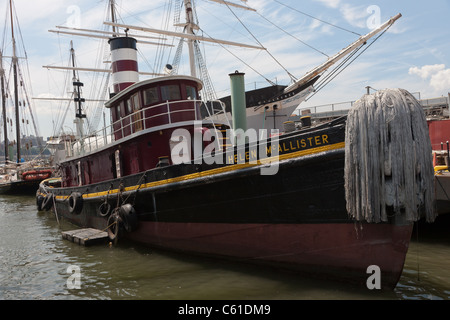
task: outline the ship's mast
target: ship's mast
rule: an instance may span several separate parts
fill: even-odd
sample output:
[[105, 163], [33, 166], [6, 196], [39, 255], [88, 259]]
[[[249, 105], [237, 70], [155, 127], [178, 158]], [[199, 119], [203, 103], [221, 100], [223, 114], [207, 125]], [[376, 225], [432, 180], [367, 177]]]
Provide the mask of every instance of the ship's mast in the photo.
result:
[[0, 53], [0, 74], [1, 90], [2, 110], [4, 132], [5, 156], [5, 163], [8, 161], [9, 157], [8, 148], [7, 129], [6, 108], [6, 95], [5, 90], [4, 75], [5, 73], [3, 67], [3, 56], [1, 50]]
[[[116, 22], [115, 13], [115, 2], [114, 0], [110, 0], [110, 4], [111, 20], [114, 24]], [[116, 31], [116, 27], [114, 26], [112, 26], [113, 37], [116, 37], [117, 35]]]
[[18, 92], [17, 69], [17, 63], [18, 59], [16, 53], [16, 45], [14, 33], [13, 17], [12, 8], [12, 0], [10, 0], [10, 9], [11, 27], [12, 37], [13, 53], [12, 60], [13, 68], [14, 90], [15, 117], [16, 123], [16, 130], [17, 152], [17, 162], [19, 163], [21, 158], [20, 149], [21, 142], [20, 129], [20, 122], [19, 109]]
[[77, 134], [81, 142], [84, 136], [83, 127], [83, 119], [87, 117], [82, 110], [82, 103], [86, 101], [81, 97], [81, 92], [80, 87], [82, 87], [83, 83], [79, 81], [76, 75], [75, 64], [75, 51], [71, 40], [71, 56], [73, 71], [73, 80], [74, 92], [73, 92], [76, 111], [75, 113], [76, 121], [75, 119], [77, 130]]
[[[194, 22], [192, 6], [191, 0], [184, 0], [186, 19], [185, 33], [195, 35], [194, 30], [198, 30], [198, 27]], [[188, 39], [187, 44], [188, 42], [189, 56], [190, 66], [191, 76], [196, 77], [196, 68], [194, 50], [194, 39]]]

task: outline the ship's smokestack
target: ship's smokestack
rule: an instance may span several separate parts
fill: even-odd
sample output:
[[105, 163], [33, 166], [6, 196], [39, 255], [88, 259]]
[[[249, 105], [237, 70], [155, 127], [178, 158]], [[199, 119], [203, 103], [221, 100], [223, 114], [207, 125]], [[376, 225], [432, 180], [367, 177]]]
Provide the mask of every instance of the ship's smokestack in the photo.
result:
[[109, 40], [110, 48], [111, 49], [112, 63], [113, 87], [114, 93], [118, 93], [133, 84], [139, 81], [138, 67], [137, 58], [136, 39], [129, 37], [116, 37]]

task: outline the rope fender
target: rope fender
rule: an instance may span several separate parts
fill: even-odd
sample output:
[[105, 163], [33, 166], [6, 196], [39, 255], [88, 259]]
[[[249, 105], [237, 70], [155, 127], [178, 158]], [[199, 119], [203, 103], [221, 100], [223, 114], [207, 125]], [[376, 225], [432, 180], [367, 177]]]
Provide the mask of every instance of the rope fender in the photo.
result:
[[418, 221], [423, 214], [428, 222], [434, 221], [436, 214], [434, 210], [434, 173], [432, 165], [432, 152], [426, 119], [420, 103], [407, 91], [403, 89], [387, 89], [378, 91], [371, 95], [365, 95], [354, 104], [348, 115], [346, 127], [345, 146], [345, 187], [347, 210], [350, 216], [358, 221], [376, 222], [388, 221], [387, 207], [393, 208], [394, 214], [404, 214], [407, 221]]

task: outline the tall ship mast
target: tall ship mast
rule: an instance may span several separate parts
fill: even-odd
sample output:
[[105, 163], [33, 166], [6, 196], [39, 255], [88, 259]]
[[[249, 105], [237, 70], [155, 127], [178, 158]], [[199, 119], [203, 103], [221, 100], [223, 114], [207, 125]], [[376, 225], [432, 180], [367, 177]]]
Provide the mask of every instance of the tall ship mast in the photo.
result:
[[[9, 12], [11, 32], [12, 55], [11, 60], [13, 79], [14, 101], [13, 99], [15, 117], [16, 157], [16, 164], [11, 164], [9, 159], [10, 155], [9, 149], [8, 130], [8, 125], [12, 126], [12, 120], [9, 124], [6, 112], [7, 106], [6, 98], [8, 89], [6, 85], [5, 76], [5, 71], [3, 66], [4, 56], [3, 52], [0, 52], [0, 60], [1, 58], [0, 70], [2, 97], [2, 108], [3, 126], [5, 149], [5, 166], [1, 168], [0, 177], [0, 194], [13, 194], [34, 193], [42, 180], [53, 176], [53, 168], [48, 165], [45, 160], [37, 156], [30, 160], [26, 161], [22, 156], [22, 148], [24, 143], [22, 143], [21, 120], [23, 124], [28, 123], [24, 115], [26, 109], [21, 110], [20, 106], [24, 107], [28, 106], [36, 134], [37, 143], [41, 148], [40, 138], [38, 133], [37, 126], [26, 92], [25, 84], [19, 67], [15, 31], [13, 8], [13, 1], [9, 0]], [[20, 88], [24, 96], [24, 100], [19, 100], [19, 76], [20, 78]], [[25, 144], [28, 150], [32, 141]], [[43, 152], [42, 148], [38, 151]]]
[[4, 144], [5, 164], [9, 159], [8, 137], [7, 123], [6, 110], [6, 98], [5, 77], [5, 71], [3, 67], [3, 55], [1, 50], [0, 52], [0, 76], [1, 96], [2, 108], [3, 128], [4, 140]]
[[21, 146], [20, 139], [21, 141], [20, 126], [19, 104], [18, 93], [17, 68], [17, 64], [18, 60], [16, 53], [16, 43], [14, 33], [13, 13], [12, 6], [12, 0], [10, 0], [10, 15], [11, 25], [12, 47], [12, 54], [13, 52], [12, 61], [13, 68], [14, 90], [14, 99], [15, 113], [16, 131], [17, 161], [19, 164], [21, 157], [21, 152], [20, 150]]

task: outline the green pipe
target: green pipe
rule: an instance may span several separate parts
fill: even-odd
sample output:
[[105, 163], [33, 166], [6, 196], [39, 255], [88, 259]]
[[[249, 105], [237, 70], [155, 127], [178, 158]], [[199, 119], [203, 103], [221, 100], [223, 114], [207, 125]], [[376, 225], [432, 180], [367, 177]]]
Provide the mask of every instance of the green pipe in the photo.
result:
[[[245, 73], [241, 73], [237, 71], [233, 73], [229, 74], [230, 78], [231, 88], [231, 96], [232, 116], [233, 128], [236, 133], [236, 129], [242, 129], [244, 133], [247, 129], [246, 108], [245, 90], [245, 86], [244, 77]], [[245, 143], [245, 141], [242, 141], [238, 135], [237, 140], [238, 144]]]

